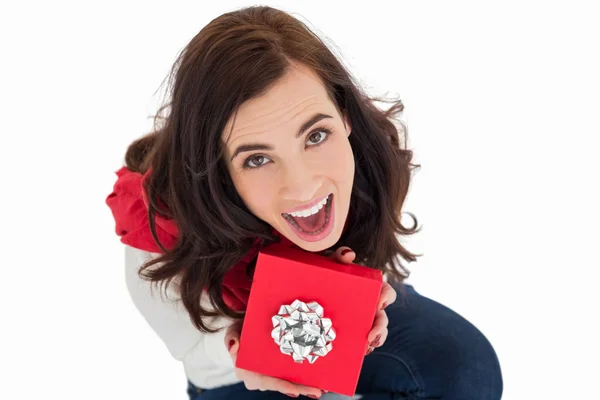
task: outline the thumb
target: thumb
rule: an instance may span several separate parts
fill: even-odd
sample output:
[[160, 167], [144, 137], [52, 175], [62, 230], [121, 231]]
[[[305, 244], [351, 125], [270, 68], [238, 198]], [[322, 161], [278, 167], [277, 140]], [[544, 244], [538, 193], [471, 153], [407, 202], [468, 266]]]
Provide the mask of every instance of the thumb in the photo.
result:
[[336, 250], [330, 257], [339, 263], [348, 264], [352, 263], [356, 257], [355, 253], [350, 247], [346, 246], [342, 246], [337, 249]]

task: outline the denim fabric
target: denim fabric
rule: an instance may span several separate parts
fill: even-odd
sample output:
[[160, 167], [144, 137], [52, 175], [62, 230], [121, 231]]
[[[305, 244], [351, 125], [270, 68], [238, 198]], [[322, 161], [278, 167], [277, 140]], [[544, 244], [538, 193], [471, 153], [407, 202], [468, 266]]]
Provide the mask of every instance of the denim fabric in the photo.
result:
[[[394, 284], [398, 296], [396, 302], [385, 309], [390, 321], [388, 326], [389, 334], [385, 343], [365, 358], [358, 384], [356, 397], [364, 400], [415, 399], [474, 400], [496, 400], [501, 398], [503, 386], [500, 365], [493, 347], [481, 332], [469, 322], [452, 310], [420, 294], [410, 285]], [[242, 383], [206, 390], [198, 390], [188, 381], [188, 394], [191, 400], [237, 399], [242, 400], [275, 400], [290, 399], [286, 395], [276, 392], [248, 391]], [[309, 399], [303, 395], [298, 399]]]

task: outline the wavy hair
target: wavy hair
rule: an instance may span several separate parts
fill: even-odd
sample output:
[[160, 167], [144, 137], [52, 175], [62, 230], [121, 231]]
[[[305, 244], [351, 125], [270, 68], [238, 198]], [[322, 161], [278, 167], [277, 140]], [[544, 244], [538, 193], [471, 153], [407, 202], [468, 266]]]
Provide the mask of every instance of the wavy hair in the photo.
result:
[[[401, 245], [400, 237], [418, 232], [416, 216], [412, 227], [405, 227], [401, 222], [402, 207], [408, 192], [412, 169], [421, 165], [411, 164], [412, 154], [400, 140], [401, 135], [406, 138], [406, 127], [397, 117], [405, 108], [400, 100], [394, 100], [386, 112], [376, 107], [375, 101], [391, 102], [366, 95], [325, 43], [308, 26], [284, 11], [265, 6], [253, 6], [226, 13], [214, 19], [200, 31], [180, 53], [169, 75], [169, 101], [156, 114], [153, 132], [131, 143], [126, 154], [126, 165], [130, 170], [143, 173], [152, 168], [143, 188], [148, 193], [150, 226], [156, 242], [155, 218], [157, 214], [175, 220], [181, 234], [176, 245], [159, 256], [141, 267], [137, 274], [146, 280], [168, 284], [176, 277], [180, 297], [195, 326], [202, 332], [216, 332], [207, 323], [207, 317], [224, 316], [235, 319], [242, 319], [245, 313], [231, 309], [224, 303], [221, 288], [225, 275], [252, 247], [257, 239], [265, 246], [276, 241], [271, 227], [248, 210], [237, 193], [225, 165], [222, 134], [227, 122], [241, 104], [264, 93], [286, 74], [292, 62], [303, 64], [316, 72], [337, 108], [348, 117], [353, 130], [349, 138], [355, 160], [355, 174], [350, 203], [348, 227], [332, 249], [345, 245], [356, 251], [356, 263], [383, 271], [390, 281], [402, 281], [410, 274], [400, 259], [412, 262], [418, 258]], [[207, 293], [212, 309], [201, 306], [203, 289]], [[158, 116], [168, 107], [168, 116]]]

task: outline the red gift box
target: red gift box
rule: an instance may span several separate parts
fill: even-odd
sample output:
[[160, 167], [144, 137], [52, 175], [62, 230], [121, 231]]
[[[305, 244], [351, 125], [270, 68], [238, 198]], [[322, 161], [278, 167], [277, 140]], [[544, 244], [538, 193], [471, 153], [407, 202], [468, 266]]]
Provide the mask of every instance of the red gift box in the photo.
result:
[[[381, 271], [353, 264], [342, 264], [320, 255], [275, 244], [260, 251], [258, 256], [241, 335], [236, 367], [301, 384], [349, 396], [354, 396], [367, 347], [367, 337], [372, 327], [383, 281]], [[290, 305], [296, 300], [308, 303], [315, 301], [324, 308], [323, 317], [331, 320], [335, 334], [331, 351], [324, 356], [319, 356], [312, 364], [308, 361], [295, 362], [291, 355], [283, 353], [271, 335], [274, 328], [273, 316], [278, 315], [281, 305]]]

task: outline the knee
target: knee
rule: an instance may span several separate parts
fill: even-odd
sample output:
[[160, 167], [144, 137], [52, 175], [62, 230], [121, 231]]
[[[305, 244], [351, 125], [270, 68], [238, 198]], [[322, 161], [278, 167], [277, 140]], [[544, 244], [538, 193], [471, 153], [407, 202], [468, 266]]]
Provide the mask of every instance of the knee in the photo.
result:
[[446, 383], [446, 390], [452, 393], [451, 398], [491, 400], [496, 400], [501, 399], [503, 388], [503, 380], [499, 360], [493, 347], [486, 337], [473, 326], [473, 331], [468, 337], [468, 341], [463, 341], [457, 350], [459, 350], [455, 356], [451, 372], [445, 376], [451, 377], [450, 381]]

